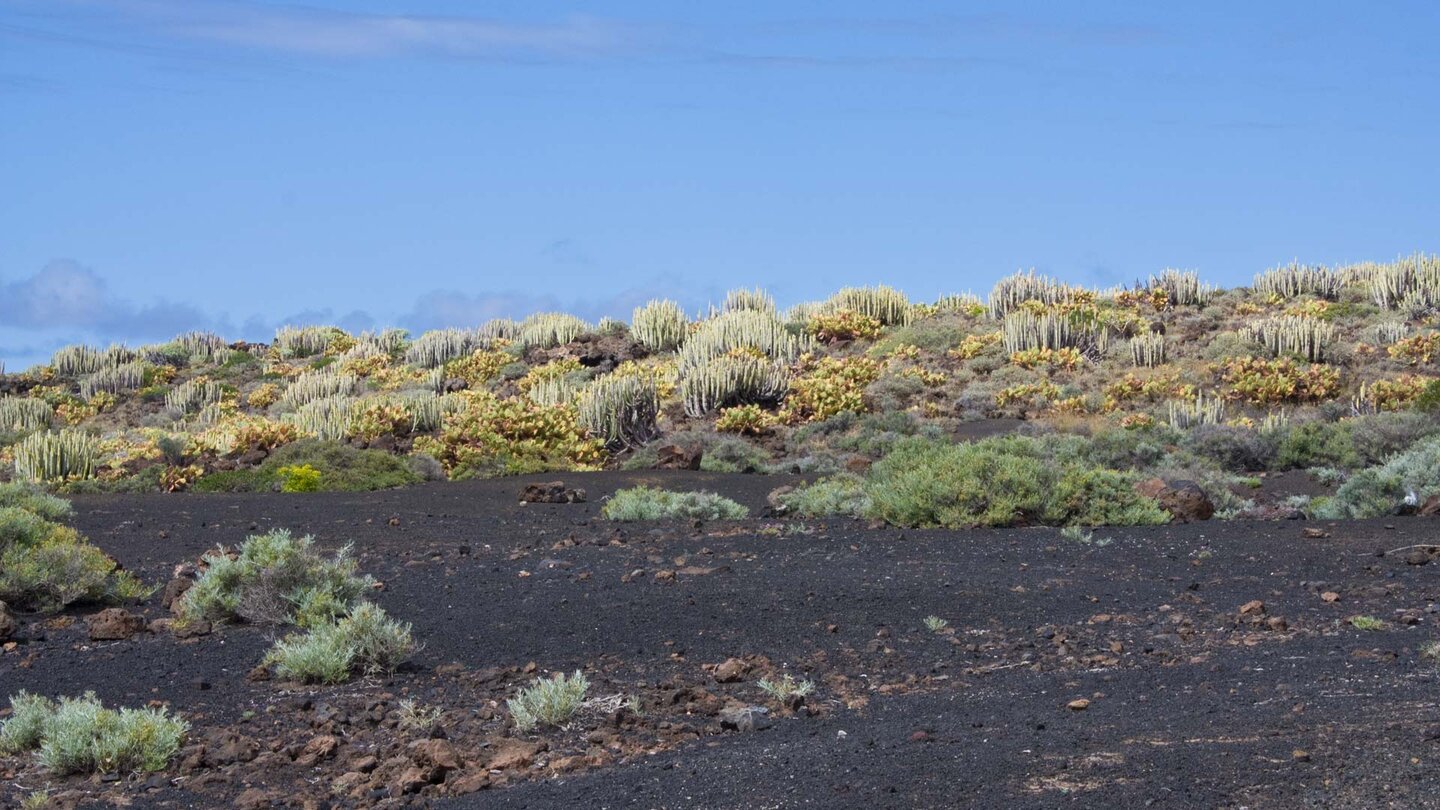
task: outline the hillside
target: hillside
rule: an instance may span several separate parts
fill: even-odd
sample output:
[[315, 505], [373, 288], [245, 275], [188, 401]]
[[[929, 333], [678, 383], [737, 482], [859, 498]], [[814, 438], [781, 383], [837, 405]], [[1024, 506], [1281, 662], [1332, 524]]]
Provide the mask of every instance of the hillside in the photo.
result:
[[47, 482], [71, 492], [374, 489], [432, 480], [602, 468], [693, 467], [713, 471], [791, 472], [825, 480], [821, 488], [792, 493], [785, 508], [806, 513], [854, 513], [917, 525], [1135, 522], [1112, 510], [1093, 514], [1026, 504], [968, 506], [944, 516], [878, 506], [873, 464], [903, 440], [908, 451], [999, 435], [980, 443], [980, 459], [932, 459], [933, 463], [1007, 464], [1019, 458], [1119, 474], [1130, 484], [1149, 477], [1196, 482], [1223, 517], [1287, 515], [1297, 511], [1367, 517], [1421, 504], [1440, 483], [1407, 467], [1346, 491], [1344, 485], [1436, 432], [1440, 257], [1417, 255], [1391, 262], [1330, 268], [1293, 265], [1260, 272], [1251, 288], [1214, 289], [1187, 272], [1166, 271], [1129, 287], [1094, 291], [1027, 273], [1004, 278], [984, 299], [967, 293], [919, 303], [888, 287], [846, 288], [829, 299], [780, 311], [763, 291], [736, 290], [703, 317], [691, 318], [674, 302], [657, 301], [636, 309], [630, 322], [589, 323], [557, 312], [411, 336], [398, 329], [356, 336], [329, 326], [284, 327], [269, 345], [235, 343], [201, 332], [141, 348], [72, 346], [57, 352], [49, 364], [0, 377], [0, 476]]

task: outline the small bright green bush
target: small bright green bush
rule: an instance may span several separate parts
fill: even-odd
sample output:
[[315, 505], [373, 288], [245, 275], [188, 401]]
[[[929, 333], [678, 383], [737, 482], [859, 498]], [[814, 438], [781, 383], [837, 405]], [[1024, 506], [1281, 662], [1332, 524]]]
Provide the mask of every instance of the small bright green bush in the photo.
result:
[[169, 715], [165, 709], [106, 709], [92, 692], [78, 698], [62, 698], [57, 702], [21, 692], [11, 698], [13, 715], [0, 730], [0, 751], [14, 753], [36, 749], [41, 763], [56, 775], [109, 772], [158, 771], [164, 769], [178, 751], [188, 731], [187, 722]]
[[281, 491], [287, 493], [318, 492], [321, 487], [321, 472], [308, 464], [294, 466], [289, 465], [281, 467], [276, 471], [281, 481]]
[[749, 510], [744, 506], [720, 495], [706, 492], [676, 492], [640, 486], [633, 488], [618, 490], [606, 504], [602, 511], [604, 517], [611, 520], [623, 521], [655, 520], [676, 518], [709, 520], [726, 519], [742, 519], [748, 516]]
[[351, 608], [373, 585], [373, 579], [356, 574], [356, 563], [350, 558], [348, 545], [328, 559], [319, 553], [311, 536], [295, 537], [288, 530], [280, 529], [247, 538], [232, 557], [223, 546], [203, 558], [208, 566], [181, 600], [180, 616], [190, 620], [242, 621], [276, 624], [291, 623], [320, 624]]
[[749, 442], [735, 438], [725, 437], [715, 441], [705, 448], [701, 456], [700, 469], [706, 471], [732, 473], [750, 473], [762, 470], [769, 461], [769, 456], [763, 449]]
[[869, 515], [898, 525], [944, 527], [1035, 525], [1150, 525], [1168, 522], [1168, 515], [1152, 500], [1133, 491], [1134, 475], [1101, 469], [1084, 463], [1046, 457], [1044, 443], [1024, 437], [1005, 437], [964, 444], [947, 444], [912, 438], [898, 442], [891, 453], [871, 467], [864, 487], [871, 500]]
[[371, 603], [361, 603], [347, 615], [312, 626], [304, 633], [290, 635], [276, 643], [266, 657], [266, 664], [274, 665], [279, 675], [310, 683], [336, 684], [348, 680], [355, 675], [391, 672], [406, 660], [416, 647], [410, 625], [389, 618], [383, 609]]
[[537, 679], [514, 698], [506, 700], [517, 730], [528, 731], [541, 725], [558, 726], [566, 722], [582, 705], [590, 683], [579, 670], [567, 677], [564, 673], [556, 673], [552, 679]]

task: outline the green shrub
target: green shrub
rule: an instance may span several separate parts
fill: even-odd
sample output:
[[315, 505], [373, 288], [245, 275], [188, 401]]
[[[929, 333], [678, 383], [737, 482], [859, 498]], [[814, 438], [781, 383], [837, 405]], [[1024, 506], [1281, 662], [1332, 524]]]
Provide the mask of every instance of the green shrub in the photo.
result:
[[1274, 464], [1275, 468], [1283, 470], [1323, 466], [1349, 468], [1359, 465], [1359, 458], [1354, 447], [1351, 423], [1347, 421], [1329, 423], [1316, 421], [1295, 424], [1281, 435], [1277, 449]]
[[54, 521], [67, 520], [73, 516], [73, 509], [69, 501], [51, 495], [32, 485], [19, 482], [0, 483], [0, 507], [16, 507], [27, 510], [47, 520]]
[[742, 519], [748, 516], [749, 510], [742, 505], [717, 494], [705, 492], [676, 492], [641, 486], [633, 488], [618, 490], [606, 504], [602, 511], [604, 517], [611, 520], [622, 521], [656, 520], [674, 518], [712, 520], [723, 519]]
[[356, 574], [355, 562], [350, 558], [348, 545], [328, 559], [315, 550], [312, 536], [294, 537], [288, 530], [280, 529], [247, 538], [232, 558], [223, 546], [204, 557], [207, 568], [182, 598], [180, 616], [190, 620], [240, 620], [259, 623], [321, 623], [351, 608], [373, 585], [373, 579]]
[[1201, 425], [1192, 429], [1185, 435], [1182, 444], [1189, 451], [1202, 458], [1210, 460], [1226, 470], [1237, 472], [1268, 470], [1274, 463], [1277, 450], [1277, 439], [1271, 434], [1244, 427], [1221, 425]]
[[[332, 491], [360, 492], [401, 487], [420, 482], [421, 478], [411, 467], [406, 459], [378, 449], [361, 449], [336, 441], [304, 439], [278, 448], [257, 468], [212, 473], [199, 479], [193, 489], [198, 492], [266, 492], [279, 485], [283, 492]], [[294, 471], [307, 469], [318, 473], [318, 482], [309, 472], [301, 472], [293, 482]], [[315, 489], [284, 489], [288, 481], [291, 486], [315, 486]], [[291, 474], [283, 474], [284, 468], [291, 468]]]
[[1387, 412], [1353, 417], [1347, 420], [1351, 426], [1352, 441], [1359, 466], [1373, 466], [1412, 446], [1417, 442], [1440, 433], [1440, 421], [1428, 414], [1413, 412]]
[[318, 492], [321, 487], [321, 473], [309, 464], [295, 466], [289, 465], [280, 467], [276, 472], [281, 482], [281, 491], [287, 493]]
[[1426, 413], [1440, 413], [1440, 378], [1428, 382], [1420, 395], [1415, 401], [1412, 407], [1418, 411]]
[[705, 471], [731, 473], [752, 473], [762, 470], [769, 461], [769, 456], [763, 449], [742, 439], [725, 437], [713, 442], [701, 454], [700, 469]]
[[861, 477], [850, 473], [842, 473], [815, 481], [811, 484], [800, 486], [777, 498], [786, 513], [804, 517], [847, 516], [860, 516], [869, 511], [871, 504]]
[[165, 709], [106, 709], [92, 692], [78, 698], [61, 698], [58, 703], [22, 692], [10, 698], [14, 715], [0, 729], [0, 750], [12, 752], [37, 749], [40, 762], [56, 775], [162, 770], [179, 750], [188, 730], [188, 723], [169, 715]]
[[1147, 525], [1167, 522], [1168, 516], [1153, 500], [1140, 496], [1131, 488], [1135, 476], [1101, 469], [1078, 462], [1046, 458], [1044, 444], [1025, 437], [1005, 437], [964, 444], [943, 444], [920, 439], [905, 439], [869, 470], [865, 489], [871, 499], [870, 515], [898, 525], [952, 527], [1031, 525]]
[[312, 626], [304, 633], [292, 634], [277, 642], [266, 657], [266, 664], [275, 665], [278, 675], [310, 683], [334, 684], [343, 682], [355, 675], [391, 672], [406, 660], [416, 647], [410, 626], [389, 618], [383, 609], [371, 603], [361, 603], [348, 615]]
[[50, 535], [57, 525], [26, 509], [15, 507], [0, 507], [0, 553], [17, 546], [30, 547], [34, 546]]
[[583, 703], [590, 682], [578, 670], [568, 677], [562, 673], [556, 673], [552, 679], [536, 679], [531, 686], [521, 690], [515, 698], [506, 701], [517, 729], [527, 731], [541, 725], [559, 726], [569, 719]]
[[99, 549], [82, 540], [74, 530], [61, 526], [53, 526], [45, 537], [33, 545], [13, 545], [0, 554], [0, 600], [23, 609], [54, 612], [80, 601], [94, 602], [143, 598], [151, 591], [127, 572], [119, 570], [116, 562]]
[[1427, 498], [1440, 492], [1440, 437], [1431, 437], [1417, 444], [1410, 450], [1395, 456], [1382, 464], [1355, 472], [1340, 488], [1332, 498], [1316, 501], [1316, 516], [1324, 519], [1377, 517], [1394, 514], [1408, 499], [1415, 503], [1423, 503]]

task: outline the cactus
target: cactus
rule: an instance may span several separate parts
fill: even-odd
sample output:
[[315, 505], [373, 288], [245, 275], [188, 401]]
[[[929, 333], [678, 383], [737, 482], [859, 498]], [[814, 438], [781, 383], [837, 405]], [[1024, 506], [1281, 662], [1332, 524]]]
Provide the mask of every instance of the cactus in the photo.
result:
[[1169, 423], [1177, 429], [1186, 429], [1200, 425], [1214, 425], [1223, 423], [1225, 414], [1225, 400], [1214, 397], [1206, 397], [1203, 391], [1199, 391], [1194, 400], [1174, 401], [1169, 402]]
[[222, 385], [203, 377], [197, 377], [176, 386], [165, 395], [165, 405], [172, 415], [179, 416], [201, 410], [204, 406], [219, 401], [223, 394]]
[[1164, 364], [1166, 360], [1166, 344], [1164, 335], [1157, 333], [1145, 333], [1131, 338], [1129, 343], [1135, 367], [1157, 367]]
[[309, 326], [301, 327], [283, 326], [276, 332], [272, 346], [283, 359], [308, 357], [323, 353], [335, 339], [345, 335], [344, 331], [332, 326]]
[[137, 390], [144, 385], [148, 364], [142, 361], [125, 363], [112, 367], [103, 368], [83, 378], [80, 383], [81, 397], [88, 400], [96, 394], [102, 392], [114, 394]]
[[1440, 256], [1429, 256], [1417, 253], [1388, 264], [1368, 264], [1359, 266], [1355, 271], [1357, 275], [1368, 278], [1372, 297], [1377, 305], [1383, 308], [1403, 310], [1419, 316], [1440, 304]]
[[657, 434], [656, 421], [659, 411], [659, 398], [654, 378], [641, 375], [615, 376], [611, 375], [594, 380], [582, 388], [575, 400], [580, 424], [593, 435], [601, 439], [607, 448], [614, 450], [642, 445]]
[[1335, 329], [1330, 323], [1307, 316], [1286, 315], [1266, 319], [1258, 323], [1248, 325], [1244, 331], [1248, 338], [1261, 344], [1274, 356], [1296, 354], [1311, 362], [1322, 362], [1335, 337]]
[[1172, 306], [1184, 306], [1203, 305], [1213, 293], [1215, 288], [1200, 282], [1196, 273], [1192, 271], [1183, 271], [1167, 268], [1157, 275], [1150, 276], [1147, 287], [1152, 290], [1161, 290], [1165, 292], [1168, 302]]
[[426, 331], [407, 348], [405, 358], [407, 363], [422, 368], [432, 369], [440, 367], [446, 363], [468, 354], [475, 349], [478, 342], [475, 334], [466, 330], [452, 329]]
[[1026, 301], [1037, 301], [1047, 306], [1058, 306], [1093, 297], [1093, 293], [1082, 288], [1074, 287], [1044, 276], [1039, 276], [1032, 270], [1027, 273], [1016, 273], [1002, 279], [993, 288], [989, 295], [988, 305], [991, 317], [996, 320], [1001, 320]]
[[47, 428], [55, 418], [52, 406], [43, 399], [31, 397], [0, 397], [0, 432], [17, 431], [26, 431]]
[[531, 385], [526, 393], [531, 400], [542, 405], [551, 406], [572, 404], [585, 384], [567, 375], [538, 380]]
[[178, 336], [174, 341], [189, 357], [206, 362], [216, 362], [217, 353], [222, 354], [231, 351], [227, 343], [220, 337], [212, 333], [200, 331], [193, 331]]
[[774, 299], [760, 287], [755, 289], [737, 289], [727, 292], [725, 300], [720, 312], [753, 311], [774, 315], [777, 311]]
[[57, 432], [34, 433], [17, 443], [14, 448], [15, 473], [18, 478], [38, 482], [56, 482], [93, 478], [100, 449], [100, 440], [81, 432], [67, 429]]
[[658, 352], [665, 352], [678, 350], [685, 340], [689, 327], [689, 322], [679, 304], [668, 300], [653, 300], [635, 309], [632, 314], [631, 332], [635, 339], [653, 351]]
[[540, 313], [526, 318], [520, 325], [514, 341], [522, 348], [552, 348], [569, 343], [581, 335], [591, 331], [591, 327], [583, 320], [574, 316], [562, 313]]
[[1377, 345], [1384, 346], [1389, 346], [1407, 337], [1411, 331], [1408, 323], [1401, 321], [1382, 321], [1374, 326], [1373, 335]]
[[821, 313], [830, 314], [842, 310], [849, 310], [874, 319], [887, 326], [908, 324], [912, 318], [912, 304], [902, 292], [880, 284], [874, 287], [851, 287], [843, 288], [820, 306]]
[[1258, 293], [1283, 299], [1295, 298], [1307, 294], [1330, 300], [1337, 299], [1344, 282], [1342, 273], [1320, 266], [1308, 266], [1293, 262], [1287, 266], [1274, 268], [1255, 276], [1252, 288]]
[[935, 303], [936, 310], [940, 312], [958, 312], [968, 314], [979, 312], [985, 310], [985, 303], [975, 294], [968, 292], [943, 295]]
[[301, 432], [322, 440], [340, 440], [346, 437], [349, 429], [351, 416], [355, 407], [355, 400], [348, 396], [330, 396], [309, 401], [293, 412], [282, 417], [285, 421], [296, 426]]
[[793, 334], [775, 315], [742, 310], [723, 314], [703, 322], [685, 342], [680, 351], [681, 366], [685, 368], [695, 367], [736, 350], [756, 350], [774, 360], [788, 362], [795, 360], [801, 354], [814, 348], [814, 340], [810, 336]]
[[1109, 333], [1107, 328], [1091, 319], [1081, 319], [1069, 314], [1055, 313], [1036, 314], [1028, 309], [1018, 309], [1005, 316], [1003, 323], [1004, 345], [1007, 353], [1012, 354], [1035, 349], [1049, 349], [1074, 348], [1089, 354], [1103, 354], [1109, 347]]
[[746, 404], [771, 404], [779, 401], [789, 388], [790, 372], [782, 363], [754, 356], [720, 356], [688, 367], [680, 380], [679, 391], [687, 413], [692, 416], [702, 416], [718, 408]]
[[105, 354], [86, 345], [75, 345], [62, 348], [54, 353], [50, 365], [58, 376], [72, 378], [100, 371], [105, 365]]
[[289, 384], [280, 399], [281, 406], [298, 408], [321, 399], [340, 396], [349, 396], [359, 392], [360, 380], [353, 375], [336, 372], [328, 368], [304, 372]]

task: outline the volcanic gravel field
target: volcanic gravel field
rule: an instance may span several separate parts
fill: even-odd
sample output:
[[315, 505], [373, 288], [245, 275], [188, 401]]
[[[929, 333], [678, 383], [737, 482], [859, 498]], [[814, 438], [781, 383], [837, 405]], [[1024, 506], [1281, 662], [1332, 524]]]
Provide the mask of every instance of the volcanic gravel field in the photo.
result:
[[[0, 653], [0, 692], [97, 693], [109, 706], [164, 702], [193, 726], [185, 749], [165, 773], [52, 779], [27, 756], [0, 759], [0, 807], [47, 787], [56, 806], [138, 807], [741, 808], [1037, 807], [1286, 808], [1440, 807], [1440, 663], [1425, 656], [1440, 614], [1440, 525], [1429, 517], [1350, 522], [1219, 522], [1096, 531], [1089, 543], [1063, 538], [1057, 529], [922, 531], [766, 516], [768, 491], [794, 478], [678, 472], [565, 474], [564, 481], [589, 491], [585, 504], [519, 504], [521, 486], [555, 476], [438, 484], [370, 494], [89, 496], [75, 498], [78, 530], [148, 582], [163, 586], [177, 565], [275, 526], [313, 534], [326, 549], [353, 542], [361, 570], [382, 581], [374, 599], [413, 628], [423, 647], [400, 672], [329, 688], [282, 682], [255, 670], [279, 630], [236, 624], [183, 640], [160, 624], [125, 641], [90, 641], [84, 610], [50, 619], [23, 615], [17, 640]], [[750, 506], [755, 517], [741, 522], [617, 524], [598, 517], [608, 494], [641, 483], [720, 492]], [[536, 677], [578, 668], [590, 677], [592, 702], [566, 727], [521, 734], [510, 725], [504, 701]], [[756, 684], [788, 673], [816, 684], [813, 695], [782, 706]], [[400, 700], [439, 709], [439, 720], [423, 728], [398, 723]], [[159, 592], [134, 609], [152, 621], [170, 617]], [[1382, 619], [1380, 630], [1356, 629], [1352, 616]], [[949, 622], [938, 632], [925, 627], [932, 614]]]

